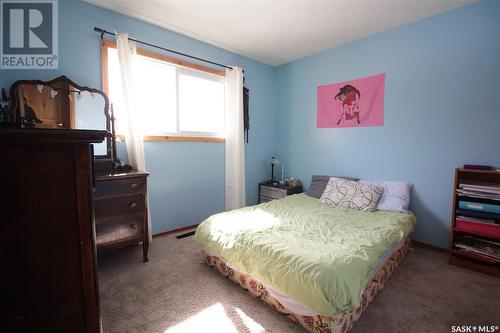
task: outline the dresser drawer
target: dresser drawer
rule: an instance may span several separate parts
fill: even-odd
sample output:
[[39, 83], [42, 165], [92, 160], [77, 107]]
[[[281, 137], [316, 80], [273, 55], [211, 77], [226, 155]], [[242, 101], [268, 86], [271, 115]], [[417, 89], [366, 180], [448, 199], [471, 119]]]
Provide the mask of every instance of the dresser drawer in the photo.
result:
[[132, 215], [144, 212], [145, 208], [145, 194], [135, 194], [131, 195], [127, 195], [114, 197], [104, 199], [94, 200], [94, 211], [96, 223], [100, 223], [100, 219], [123, 216]]
[[268, 202], [274, 200], [276, 200], [276, 198], [266, 197], [268, 196], [261, 195], [259, 198], [259, 202], [261, 203]]
[[141, 241], [144, 235], [143, 224], [143, 216], [136, 216], [132, 217], [127, 217], [113, 220], [108, 223], [96, 224], [96, 246], [102, 246], [109, 245], [136, 239], [138, 242]]
[[146, 190], [146, 179], [142, 177], [133, 178], [116, 180], [112, 180], [100, 181], [96, 182], [96, 187], [94, 195], [94, 199], [99, 199], [108, 197], [112, 196], [129, 194], [138, 193], [144, 193]]
[[260, 191], [260, 195], [263, 196], [271, 198], [282, 198], [286, 197], [287, 193], [287, 190], [283, 189], [276, 188], [264, 186], [261, 186]]

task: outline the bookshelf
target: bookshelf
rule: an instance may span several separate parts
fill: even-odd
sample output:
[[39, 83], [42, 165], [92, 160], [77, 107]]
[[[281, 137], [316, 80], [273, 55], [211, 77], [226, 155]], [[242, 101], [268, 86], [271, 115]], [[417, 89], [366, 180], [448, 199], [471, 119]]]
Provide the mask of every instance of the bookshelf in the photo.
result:
[[451, 238], [448, 263], [454, 265], [492, 275], [500, 278], [500, 263], [490, 251], [500, 251], [500, 209], [500, 194], [495, 194], [496, 188], [500, 189], [500, 172], [492, 170], [477, 170], [457, 168], [455, 174], [453, 194]]

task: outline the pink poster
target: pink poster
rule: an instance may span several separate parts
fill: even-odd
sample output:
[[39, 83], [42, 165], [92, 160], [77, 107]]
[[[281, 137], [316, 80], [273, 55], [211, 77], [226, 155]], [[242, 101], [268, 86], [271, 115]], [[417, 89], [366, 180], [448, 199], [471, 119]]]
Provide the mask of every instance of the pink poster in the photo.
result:
[[382, 126], [384, 123], [384, 96], [385, 74], [379, 74], [373, 76], [337, 83], [317, 87], [317, 128], [359, 127], [368, 126]]

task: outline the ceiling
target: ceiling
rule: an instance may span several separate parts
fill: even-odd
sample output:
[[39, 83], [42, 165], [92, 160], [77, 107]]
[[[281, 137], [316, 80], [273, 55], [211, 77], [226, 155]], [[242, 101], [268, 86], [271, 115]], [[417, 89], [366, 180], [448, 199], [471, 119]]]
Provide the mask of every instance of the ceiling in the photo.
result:
[[341, 45], [465, 5], [473, 3], [478, 0], [370, 0], [354, 1], [350, 0], [314, 1], [286, 1], [282, 0], [266, 1], [188, 1], [152, 0], [83, 0], [85, 1], [177, 32], [270, 65], [276, 66], [334, 47]]

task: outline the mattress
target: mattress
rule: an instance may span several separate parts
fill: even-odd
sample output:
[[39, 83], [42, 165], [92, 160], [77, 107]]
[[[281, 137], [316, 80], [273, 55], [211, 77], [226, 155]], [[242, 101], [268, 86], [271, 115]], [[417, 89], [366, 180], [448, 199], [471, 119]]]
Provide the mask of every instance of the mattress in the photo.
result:
[[374, 299], [379, 290], [383, 289], [387, 281], [394, 271], [411, 249], [411, 235], [408, 235], [404, 240], [397, 245], [391, 253], [384, 257], [379, 266], [369, 281], [363, 293], [361, 305], [355, 309], [342, 313], [338, 313], [333, 316], [325, 316], [318, 314], [300, 314], [289, 308], [290, 305], [281, 303], [261, 282], [249, 275], [238, 271], [231, 268], [230, 264], [219, 257], [210, 255], [203, 250], [203, 259], [207, 265], [216, 269], [222, 274], [246, 290], [252, 295], [259, 298], [266, 303], [270, 305], [277, 311], [287, 316], [288, 318], [304, 327], [309, 333], [347, 333]]
[[[313, 316], [322, 315], [311, 309], [306, 305], [299, 302], [295, 300], [291, 297], [270, 285], [261, 282], [273, 298], [275, 299], [287, 309], [296, 315], [303, 316]], [[372, 266], [369, 274], [369, 278], [372, 279], [373, 277], [385, 261], [386, 259], [390, 257], [404, 246], [405, 240], [403, 240], [395, 245], [390, 247]], [[217, 256], [207, 248], [203, 248], [204, 258], [207, 256], [212, 257], [212, 258]], [[238, 271], [237, 268], [233, 267], [231, 263], [227, 262], [224, 262], [225, 266], [229, 269], [234, 271]]]
[[313, 313], [328, 316], [359, 308], [362, 301], [362, 295], [373, 271], [386, 255], [413, 230], [416, 222], [415, 215], [391, 212], [363, 212], [346, 208], [336, 208], [320, 203], [318, 199], [300, 194], [254, 206], [214, 215], [201, 223], [196, 232], [195, 239], [212, 254], [221, 258], [236, 270], [249, 275], [261, 282], [269, 290], [282, 299], [288, 298], [298, 303], [304, 309], [295, 308], [299, 312]]

